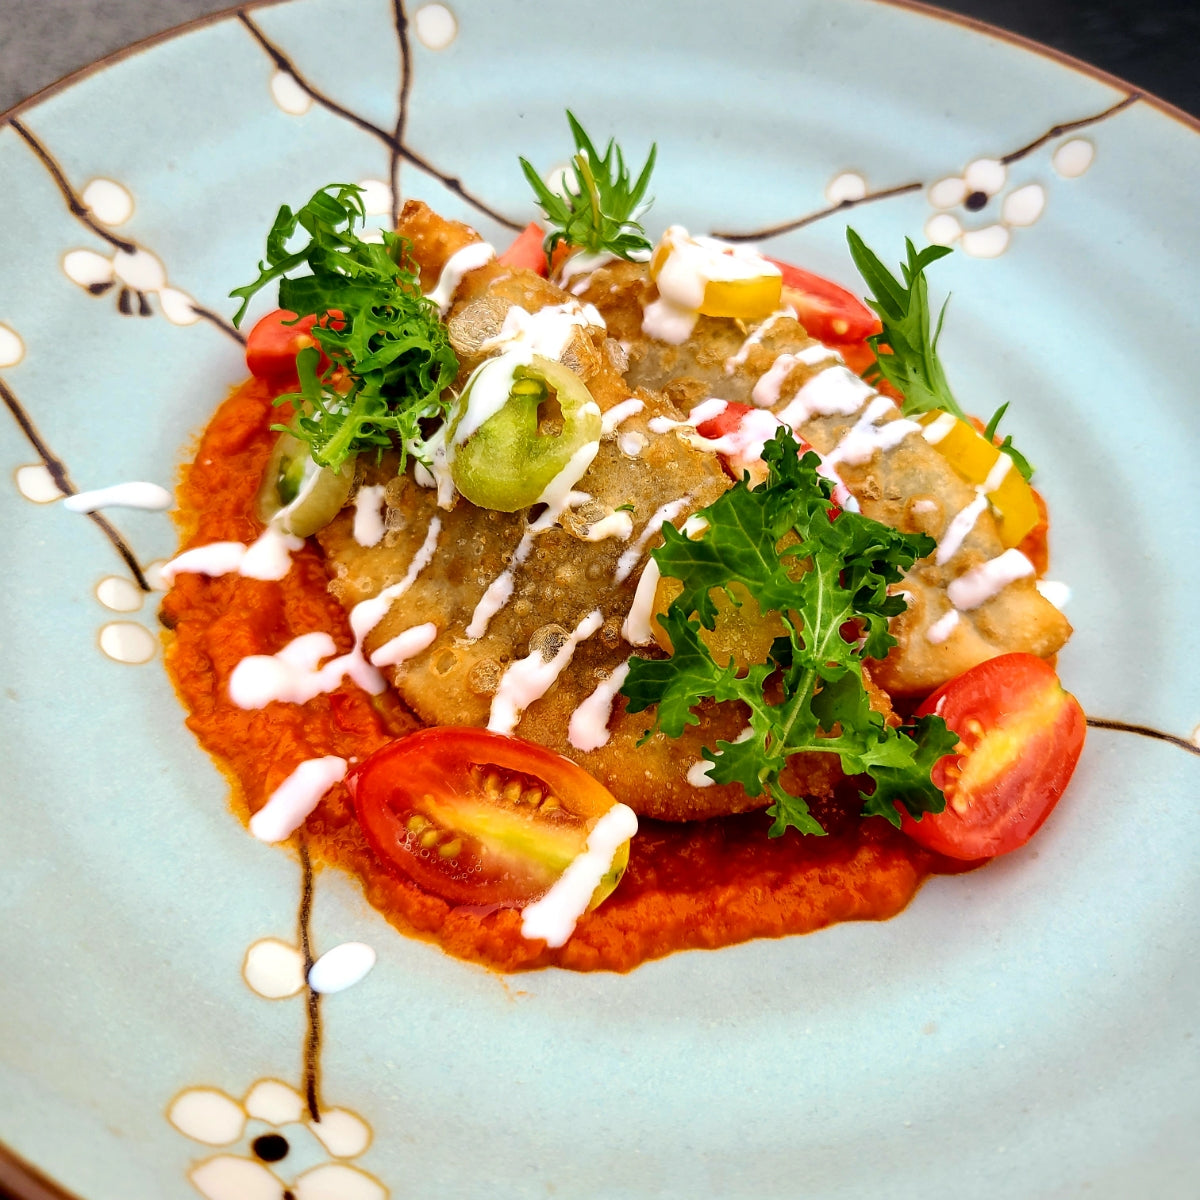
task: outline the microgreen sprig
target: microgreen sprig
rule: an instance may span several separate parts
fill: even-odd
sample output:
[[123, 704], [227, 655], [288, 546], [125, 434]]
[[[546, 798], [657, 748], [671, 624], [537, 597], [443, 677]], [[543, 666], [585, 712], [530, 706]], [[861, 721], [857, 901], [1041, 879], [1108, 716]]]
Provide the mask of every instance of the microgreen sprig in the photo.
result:
[[656, 159], [656, 145], [652, 145], [647, 160], [634, 181], [620, 149], [611, 138], [602, 155], [572, 113], [568, 110], [566, 115], [577, 147], [558, 191], [552, 191], [529, 161], [520, 157], [521, 166], [552, 229], [545, 238], [544, 247], [548, 258], [560, 242], [593, 254], [607, 251], [627, 260], [652, 248], [637, 218], [650, 201], [642, 203]]
[[[853, 229], [846, 229], [852, 259], [872, 294], [866, 301], [881, 319], [882, 331], [866, 339], [875, 353], [875, 361], [864, 375], [870, 383], [888, 382], [902, 395], [901, 411], [908, 416], [939, 409], [951, 413], [962, 421], [971, 423], [950, 389], [937, 348], [948, 301], [944, 302], [934, 325], [930, 314], [926, 268], [952, 252], [948, 246], [930, 246], [918, 252], [911, 240], [906, 240], [907, 261], [901, 264], [902, 280], [895, 277]], [[997, 449], [1009, 456], [1026, 481], [1032, 476], [1032, 468], [1007, 435]], [[990, 442], [1008, 406], [1003, 404], [993, 416], [984, 435]]]

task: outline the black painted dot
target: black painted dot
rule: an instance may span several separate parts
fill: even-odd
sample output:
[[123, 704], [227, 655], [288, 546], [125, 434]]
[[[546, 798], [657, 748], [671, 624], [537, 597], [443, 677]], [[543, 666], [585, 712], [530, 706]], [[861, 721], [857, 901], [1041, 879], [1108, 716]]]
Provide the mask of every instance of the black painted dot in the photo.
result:
[[988, 194], [982, 191], [977, 190], [970, 193], [966, 198], [964, 202], [965, 207], [970, 211], [975, 212], [979, 211], [985, 207], [989, 200]]
[[277, 1162], [283, 1159], [289, 1153], [289, 1145], [287, 1139], [279, 1134], [264, 1134], [254, 1139], [251, 1145], [252, 1152], [264, 1162]]

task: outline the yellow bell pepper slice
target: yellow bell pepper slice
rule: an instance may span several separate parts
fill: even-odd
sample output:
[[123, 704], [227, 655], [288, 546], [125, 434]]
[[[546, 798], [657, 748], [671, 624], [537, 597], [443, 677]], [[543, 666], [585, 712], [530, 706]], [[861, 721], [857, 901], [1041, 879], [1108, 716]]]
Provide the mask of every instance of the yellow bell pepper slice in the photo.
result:
[[[941, 410], [934, 410], [918, 416], [917, 421], [928, 429], [936, 424], [938, 436], [929, 440], [957, 472], [969, 482], [978, 486], [984, 485], [1002, 456], [1001, 451], [969, 424]], [[997, 516], [1001, 540], [1006, 547], [1017, 546], [1040, 521], [1040, 513], [1032, 490], [1015, 465], [1011, 465], [998, 484], [987, 492], [988, 499]]]
[[779, 268], [753, 250], [704, 237], [691, 237], [682, 227], [672, 226], [667, 229], [654, 251], [649, 264], [650, 275], [658, 284], [664, 298], [677, 305], [709, 316], [758, 321], [780, 310], [782, 298], [783, 278]]
[[747, 279], [729, 280], [712, 280], [705, 285], [704, 298], [699, 310], [703, 314], [716, 317], [724, 317], [752, 320], [764, 319], [779, 309], [781, 304], [782, 280], [780, 276], [758, 276]]

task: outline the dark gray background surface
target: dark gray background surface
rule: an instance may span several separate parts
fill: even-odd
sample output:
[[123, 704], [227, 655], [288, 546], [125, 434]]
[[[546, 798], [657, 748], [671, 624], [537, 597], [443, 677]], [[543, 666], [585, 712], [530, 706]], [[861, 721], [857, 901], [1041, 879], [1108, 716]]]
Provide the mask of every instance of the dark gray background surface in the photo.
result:
[[[1036, 40], [1124, 78], [1200, 117], [1200, 74], [1195, 61], [1200, 45], [1200, 0], [943, 0], [943, 9], [989, 22]], [[0, 113], [64, 75], [144, 37], [171, 28], [199, 16], [232, 8], [228, 0], [0, 0]], [[864, 47], [864, 59], [869, 64], [871, 47]]]

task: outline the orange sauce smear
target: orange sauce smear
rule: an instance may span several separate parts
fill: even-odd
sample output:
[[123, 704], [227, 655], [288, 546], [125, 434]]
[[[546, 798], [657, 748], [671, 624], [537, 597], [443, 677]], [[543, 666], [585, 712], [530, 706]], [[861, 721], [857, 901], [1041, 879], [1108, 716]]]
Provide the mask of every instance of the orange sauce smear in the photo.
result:
[[[509, 972], [555, 965], [571, 969], [627, 971], [647, 960], [682, 949], [717, 948], [754, 938], [806, 933], [840, 921], [889, 918], [904, 908], [928, 875], [958, 873], [974, 866], [928, 852], [879, 819], [860, 820], [852, 787], [844, 803], [814, 813], [831, 832], [828, 837], [767, 837], [769, 822], [762, 812], [679, 826], [645, 820], [632, 843], [629, 866], [617, 890], [596, 911], [583, 915], [567, 945], [555, 950], [521, 936], [519, 911], [482, 912], [431, 896], [378, 860], [361, 832], [345, 787], [333, 787], [300, 832], [316, 862], [341, 868], [360, 878], [367, 900], [403, 933], [436, 942], [451, 955]], [[276, 702], [253, 712], [240, 709], [228, 698], [229, 676], [242, 657], [274, 653], [298, 635], [326, 630], [342, 654], [352, 646], [344, 609], [329, 592], [320, 555], [306, 545], [282, 582], [181, 573], [162, 604], [167, 666], [188, 713], [187, 725], [231, 780], [233, 808], [245, 822], [303, 760], [332, 754], [358, 762], [389, 740], [420, 727], [391, 691], [373, 698], [349, 681], [301, 706]], [[252, 380], [233, 391], [208, 426], [178, 491], [183, 549], [218, 541], [253, 541], [263, 529], [254, 514], [254, 498], [275, 436], [268, 427], [280, 418], [267, 387]]]

